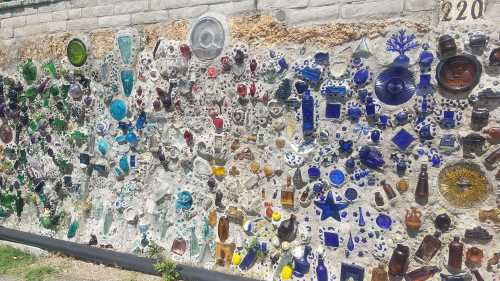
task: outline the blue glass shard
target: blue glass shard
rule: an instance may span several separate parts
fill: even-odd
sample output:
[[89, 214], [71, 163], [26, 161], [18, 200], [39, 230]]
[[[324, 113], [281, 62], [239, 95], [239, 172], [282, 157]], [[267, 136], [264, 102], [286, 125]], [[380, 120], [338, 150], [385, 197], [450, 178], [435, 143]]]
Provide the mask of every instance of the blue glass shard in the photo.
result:
[[128, 174], [130, 170], [129, 164], [128, 157], [127, 155], [123, 155], [120, 159], [119, 162], [119, 166], [122, 171], [126, 174]]
[[342, 97], [346, 96], [347, 92], [347, 88], [344, 86], [328, 86], [324, 88], [324, 91], [322, 91], [322, 94], [326, 96], [337, 96]]
[[101, 139], [99, 140], [98, 140], [97, 144], [99, 152], [103, 155], [106, 155], [109, 150], [109, 145], [105, 139]]
[[352, 264], [342, 263], [341, 266], [341, 274], [340, 281], [363, 281], [364, 279], [364, 268], [360, 266]]
[[191, 208], [193, 201], [191, 193], [187, 191], [180, 191], [182, 192], [178, 193], [176, 203], [176, 210], [180, 211], [181, 210], [187, 210]]
[[134, 147], [138, 144], [139, 140], [137, 136], [134, 132], [130, 131], [130, 133], [129, 131], [126, 137], [127, 142], [133, 147]]
[[358, 91], [358, 97], [362, 103], [365, 103], [367, 99], [369, 93], [367, 89], [362, 89]]
[[120, 52], [122, 60], [124, 64], [131, 64], [132, 62], [132, 46], [133, 42], [131, 37], [127, 35], [122, 35], [124, 36], [119, 36], [117, 39]]
[[131, 95], [134, 84], [134, 74], [133, 70], [124, 70], [122, 71], [121, 72], [121, 79], [125, 96], [128, 97]]
[[325, 117], [327, 118], [331, 118], [336, 119], [340, 118], [341, 114], [341, 104], [339, 103], [328, 103], [326, 106], [325, 113]]
[[448, 110], [443, 112], [443, 117], [441, 121], [441, 123], [444, 127], [448, 128], [452, 128], [455, 127], [455, 112], [450, 110]]
[[280, 68], [278, 71], [279, 74], [283, 73], [285, 71], [289, 68], [288, 64], [285, 59], [286, 58], [280, 58], [278, 61], [278, 66], [279, 64]]
[[404, 129], [401, 129], [392, 139], [392, 141], [400, 150], [405, 151], [411, 144], [415, 139], [416, 138]]
[[143, 111], [142, 111], [138, 118], [136, 122], [136, 129], [140, 129], [139, 130], [144, 128], [146, 121], [146, 113]]
[[315, 63], [319, 65], [328, 65], [329, 63], [329, 58], [330, 60], [329, 53], [327, 52], [319, 52], [314, 55], [314, 57]]
[[320, 174], [320, 169], [316, 167], [310, 167], [308, 170], [308, 174], [309, 178], [314, 179], [319, 178]]
[[301, 74], [304, 79], [310, 82], [314, 85], [317, 85], [320, 80], [321, 76], [321, 70], [316, 68], [312, 68], [308, 66], [307, 66], [302, 69], [302, 73]]
[[308, 85], [304, 81], [300, 81], [300, 80], [296, 82], [295, 83], [295, 87], [297, 91], [297, 93], [301, 94], [302, 95], [307, 89], [308, 91]]
[[359, 153], [360, 161], [366, 166], [372, 169], [376, 169], [382, 167], [385, 163], [384, 159], [382, 154], [377, 148], [368, 146], [364, 146], [360, 149]]
[[354, 83], [359, 86], [360, 86], [366, 83], [368, 80], [370, 73], [367, 69], [359, 69], [355, 74], [353, 78]]
[[334, 247], [338, 247], [339, 245], [339, 235], [336, 233], [325, 231], [324, 234], [324, 242], [325, 246]]
[[116, 137], [115, 136], [115, 141], [119, 144], [125, 144], [127, 141], [126, 135], [121, 135]]

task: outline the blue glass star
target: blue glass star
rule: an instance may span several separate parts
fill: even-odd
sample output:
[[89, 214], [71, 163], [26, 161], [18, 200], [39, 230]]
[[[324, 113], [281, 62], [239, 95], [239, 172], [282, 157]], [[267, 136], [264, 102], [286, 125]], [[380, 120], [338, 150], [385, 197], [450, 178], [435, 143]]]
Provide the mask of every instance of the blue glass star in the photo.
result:
[[334, 200], [333, 193], [330, 191], [327, 196], [326, 200], [324, 200], [314, 201], [315, 205], [322, 210], [321, 219], [322, 220], [324, 220], [330, 217], [331, 217], [340, 222], [341, 220], [340, 215], [340, 211], [348, 207], [348, 203], [335, 203]]

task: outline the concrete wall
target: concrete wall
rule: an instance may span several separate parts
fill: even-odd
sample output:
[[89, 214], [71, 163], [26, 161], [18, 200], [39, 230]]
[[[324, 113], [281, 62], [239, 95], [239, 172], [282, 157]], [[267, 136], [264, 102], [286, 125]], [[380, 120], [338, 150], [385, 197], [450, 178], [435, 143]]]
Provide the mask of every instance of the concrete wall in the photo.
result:
[[[291, 24], [306, 24], [339, 20], [347, 21], [352, 20], [358, 21], [374, 18], [405, 17], [422, 21], [426, 21], [436, 17], [437, 0], [71, 0], [67, 1], [47, 0], [29, 0], [40, 3], [26, 6], [0, 8], [0, 39], [5, 40], [28, 37], [36, 35], [62, 32], [87, 31], [100, 28], [121, 27], [161, 22], [183, 18], [195, 18], [207, 12], [214, 12], [231, 15], [261, 11], [267, 12], [272, 11], [276, 18]], [[488, 10], [485, 17], [500, 18], [500, 0], [487, 0], [488, 4]]]

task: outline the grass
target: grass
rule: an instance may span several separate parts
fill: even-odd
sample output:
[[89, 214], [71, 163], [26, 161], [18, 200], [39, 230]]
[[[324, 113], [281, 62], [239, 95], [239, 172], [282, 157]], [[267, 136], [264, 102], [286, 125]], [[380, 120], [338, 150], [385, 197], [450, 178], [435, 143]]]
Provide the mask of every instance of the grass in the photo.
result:
[[50, 266], [36, 266], [28, 271], [25, 275], [25, 277], [26, 281], [43, 281], [47, 280], [47, 278], [56, 273], [58, 273], [56, 269]]
[[5, 274], [17, 269], [25, 267], [35, 262], [35, 258], [29, 254], [25, 252], [10, 246], [6, 246], [0, 245], [0, 274]]

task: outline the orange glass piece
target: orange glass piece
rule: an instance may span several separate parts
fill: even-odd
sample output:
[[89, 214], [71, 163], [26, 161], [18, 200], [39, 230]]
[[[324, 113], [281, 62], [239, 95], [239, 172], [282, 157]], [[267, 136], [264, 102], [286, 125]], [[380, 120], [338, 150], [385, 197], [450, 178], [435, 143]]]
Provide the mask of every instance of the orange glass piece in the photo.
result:
[[234, 251], [235, 247], [234, 243], [227, 244], [219, 242], [216, 242], [215, 256], [217, 264], [222, 266], [230, 264]]
[[470, 265], [476, 266], [480, 266], [481, 265], [484, 254], [482, 250], [476, 247], [472, 247], [468, 249], [466, 253], [466, 263]]
[[226, 217], [222, 217], [219, 219], [218, 228], [218, 236], [221, 242], [225, 242], [228, 239], [229, 235], [229, 219]]
[[409, 187], [409, 183], [408, 180], [404, 179], [400, 180], [396, 185], [396, 187], [400, 193], [404, 193], [404, 192], [408, 191]]

